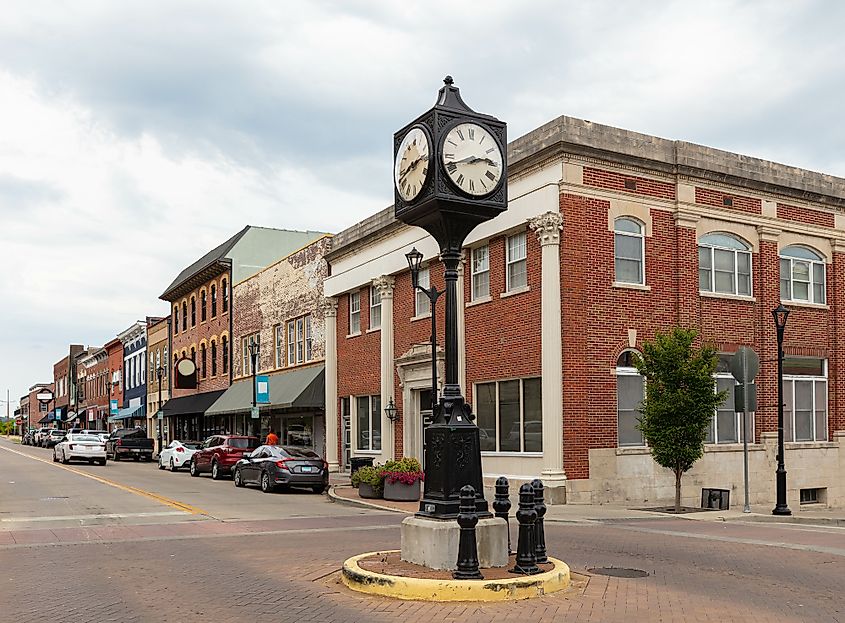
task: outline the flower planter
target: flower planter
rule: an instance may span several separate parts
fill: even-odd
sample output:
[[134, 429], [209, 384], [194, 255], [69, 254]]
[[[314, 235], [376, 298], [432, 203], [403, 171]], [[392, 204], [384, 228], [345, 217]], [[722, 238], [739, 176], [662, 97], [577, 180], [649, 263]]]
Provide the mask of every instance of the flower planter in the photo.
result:
[[386, 479], [384, 485], [384, 499], [392, 501], [418, 501], [420, 498], [420, 481], [418, 480], [412, 484], [404, 484], [398, 481], [391, 483]]
[[375, 489], [372, 485], [361, 482], [358, 489], [359, 497], [366, 499], [382, 499], [382, 491]]

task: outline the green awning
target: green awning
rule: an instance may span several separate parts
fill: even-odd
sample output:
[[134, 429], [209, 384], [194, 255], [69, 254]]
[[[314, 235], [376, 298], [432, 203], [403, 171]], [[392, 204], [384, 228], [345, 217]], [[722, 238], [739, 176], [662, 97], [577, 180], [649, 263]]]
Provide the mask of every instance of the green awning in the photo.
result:
[[[324, 364], [293, 369], [269, 375], [269, 384], [270, 402], [258, 405], [261, 410], [274, 409], [323, 409], [325, 401], [325, 381]], [[223, 394], [205, 413], [210, 416], [249, 412], [252, 406], [253, 393], [252, 388], [252, 377], [235, 382]]]
[[132, 407], [120, 409], [116, 415], [113, 415], [108, 418], [108, 422], [114, 422], [145, 416], [141, 412], [146, 408], [143, 404]]

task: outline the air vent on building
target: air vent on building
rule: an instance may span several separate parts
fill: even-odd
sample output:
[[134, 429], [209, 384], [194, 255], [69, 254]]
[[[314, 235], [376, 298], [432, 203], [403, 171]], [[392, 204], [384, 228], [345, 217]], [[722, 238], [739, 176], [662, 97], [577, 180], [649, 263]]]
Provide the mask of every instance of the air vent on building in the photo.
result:
[[636, 190], [637, 188], [637, 181], [633, 179], [627, 179], [624, 181], [624, 185], [625, 189], [630, 190]]
[[800, 504], [814, 504], [823, 503], [826, 492], [826, 489], [822, 488], [810, 488], [806, 489], [800, 489]]
[[733, 201], [732, 197], [727, 196], [723, 196], [723, 205], [727, 207], [731, 207], [733, 205]]

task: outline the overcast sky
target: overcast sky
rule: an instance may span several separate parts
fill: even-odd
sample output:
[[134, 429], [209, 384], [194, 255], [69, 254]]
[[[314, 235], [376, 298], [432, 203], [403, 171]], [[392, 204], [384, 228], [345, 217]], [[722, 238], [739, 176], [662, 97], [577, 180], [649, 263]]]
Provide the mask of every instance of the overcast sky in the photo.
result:
[[791, 0], [763, 2], [436, 1], [415, 2], [194, 0], [90, 1], [5, 0], [0, 18], [0, 216], [0, 392], [10, 388], [13, 403], [35, 382], [52, 380], [52, 365], [66, 353], [69, 342], [100, 346], [137, 319], [168, 312], [158, 296], [182, 268], [247, 224], [337, 232], [392, 202], [391, 139], [393, 131], [432, 105], [443, 76], [452, 74], [468, 105], [506, 120], [513, 139], [562, 114], [674, 139], [680, 139], [845, 176], [845, 125], [842, 121], [845, 3]]

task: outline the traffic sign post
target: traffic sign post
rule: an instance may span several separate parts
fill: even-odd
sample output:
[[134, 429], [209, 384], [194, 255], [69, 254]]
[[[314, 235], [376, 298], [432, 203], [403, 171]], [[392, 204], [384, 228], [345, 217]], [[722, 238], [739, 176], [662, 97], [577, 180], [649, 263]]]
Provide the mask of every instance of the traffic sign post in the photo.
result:
[[733, 376], [741, 385], [737, 388], [735, 406], [735, 411], [742, 411], [743, 456], [744, 470], [744, 513], [750, 513], [749, 490], [748, 426], [747, 424], [749, 411], [756, 411], [756, 385], [751, 384], [759, 371], [759, 357], [750, 347], [741, 346], [731, 359], [730, 370]]

